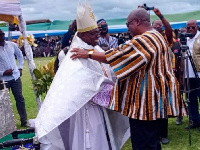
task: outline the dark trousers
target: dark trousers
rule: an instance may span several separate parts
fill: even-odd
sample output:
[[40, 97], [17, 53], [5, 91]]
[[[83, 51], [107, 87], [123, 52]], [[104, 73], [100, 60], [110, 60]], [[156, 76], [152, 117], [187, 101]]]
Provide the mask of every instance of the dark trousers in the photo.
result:
[[[189, 101], [190, 99], [189, 108], [189, 115], [191, 121], [192, 119], [193, 124], [196, 125], [200, 125], [200, 117], [199, 112], [198, 97], [200, 93], [200, 89], [197, 90], [193, 91], [192, 90], [189, 94]], [[198, 88], [200, 85], [200, 79], [194, 78], [190, 78], [189, 80], [190, 84], [190, 88], [191, 90], [194, 89]]]
[[159, 123], [156, 119], [156, 121], [145, 121], [133, 119], [129, 119], [130, 125], [131, 134], [131, 138], [132, 146], [133, 150], [161, 150], [161, 146], [159, 136]]
[[168, 120], [169, 119], [166, 118], [158, 120], [160, 124], [160, 137], [163, 138], [167, 138], [168, 136]]
[[25, 107], [25, 103], [24, 98], [22, 94], [22, 88], [21, 79], [19, 78], [15, 81], [14, 79], [9, 81], [5, 81], [7, 82], [6, 85], [7, 88], [11, 89], [15, 99], [18, 112], [20, 116], [20, 120], [22, 124], [26, 124], [27, 122], [27, 116]]

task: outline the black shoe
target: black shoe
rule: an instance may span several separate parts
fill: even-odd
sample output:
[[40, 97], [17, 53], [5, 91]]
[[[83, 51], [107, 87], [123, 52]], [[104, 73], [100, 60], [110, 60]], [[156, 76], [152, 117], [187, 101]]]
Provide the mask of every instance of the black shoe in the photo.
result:
[[169, 140], [166, 138], [161, 138], [161, 143], [164, 144], [169, 144]]
[[31, 126], [27, 123], [21, 123], [21, 127], [24, 127], [29, 128]]
[[181, 125], [182, 123], [182, 118], [177, 117], [176, 121], [176, 125]]

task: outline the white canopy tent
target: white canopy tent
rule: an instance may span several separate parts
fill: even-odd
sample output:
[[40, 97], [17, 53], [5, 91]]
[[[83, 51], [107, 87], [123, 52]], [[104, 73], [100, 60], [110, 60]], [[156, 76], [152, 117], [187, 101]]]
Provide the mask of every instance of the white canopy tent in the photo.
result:
[[[26, 24], [23, 18], [20, 6], [20, 0], [0, 0], [0, 19], [6, 19], [4, 20], [0, 20], [1, 21], [8, 21], [10, 23], [14, 21], [11, 19], [15, 19], [16, 16], [18, 19], [19, 24], [19, 28], [21, 33], [24, 38], [24, 45], [25, 51], [27, 58], [30, 73], [33, 80], [35, 79], [35, 77], [33, 73], [33, 71], [36, 67], [33, 59], [33, 55], [31, 47], [28, 42], [27, 37], [26, 28]], [[36, 96], [36, 91], [34, 91], [36, 98], [38, 110], [38, 112], [41, 106], [41, 98]]]
[[18, 0], [0, 0], [0, 7], [1, 5], [0, 14], [10, 15], [17, 16], [18, 16], [22, 15], [20, 5], [20, 1]]

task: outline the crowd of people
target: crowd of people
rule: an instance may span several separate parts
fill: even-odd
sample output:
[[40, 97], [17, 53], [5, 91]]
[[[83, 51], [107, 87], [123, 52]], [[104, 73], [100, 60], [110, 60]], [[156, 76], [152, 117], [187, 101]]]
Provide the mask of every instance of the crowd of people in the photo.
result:
[[[46, 96], [42, 106], [35, 121], [36, 132], [42, 149], [58, 149], [77, 150], [81, 149], [100, 150], [120, 149], [130, 136], [133, 150], [161, 150], [161, 144], [168, 144], [168, 117], [177, 117], [176, 124], [180, 126], [184, 115], [188, 115], [191, 124], [185, 129], [191, 129], [200, 127], [200, 119], [198, 98], [200, 98], [200, 34], [198, 25], [196, 20], [188, 20], [185, 28], [177, 30], [173, 30], [166, 18], [156, 7], [153, 11], [160, 18], [151, 23], [149, 15], [142, 5], [135, 10], [131, 11], [127, 18], [127, 23], [128, 33], [118, 34], [112, 37], [108, 32], [108, 25], [105, 19], [96, 20], [90, 6], [87, 4], [78, 6], [77, 17], [70, 25], [68, 31], [63, 37], [56, 40], [38, 39], [37, 41], [38, 47], [33, 47], [34, 57], [45, 56], [57, 56], [55, 63], [55, 78]], [[17, 47], [10, 42], [6, 42], [3, 31], [0, 29], [0, 64], [4, 66], [0, 70], [0, 78], [8, 82], [6, 86], [12, 90], [17, 104], [17, 108], [21, 118], [21, 126], [27, 126], [26, 114], [24, 101], [21, 91], [21, 82], [20, 77], [23, 65], [22, 54]], [[189, 47], [188, 52], [185, 56], [189, 57], [188, 71], [187, 69], [181, 46], [185, 44]], [[190, 95], [186, 94], [187, 101], [183, 101], [183, 94], [187, 89], [186, 85], [191, 88]], [[191, 34], [189, 37], [185, 36], [186, 43], [181, 42], [179, 34], [185, 35], [186, 32]], [[16, 55], [20, 65], [16, 66], [14, 54]], [[14, 91], [15, 87], [20, 91]], [[11, 61], [7, 61], [8, 56]]]
[[[60, 51], [66, 47], [65, 44], [67, 43], [62, 43], [62, 41], [66, 41], [66, 36], [64, 35], [63, 37], [61, 36], [43, 37], [39, 38], [35, 38], [35, 39], [34, 43], [38, 45], [36, 46], [32, 45], [33, 57], [50, 57], [57, 56], [57, 55]], [[126, 33], [116, 33], [118, 34], [114, 34], [111, 36], [110, 37], [116, 38], [118, 39], [116, 44], [117, 46], [124, 43], [126, 41], [131, 39], [131, 38], [130, 34]], [[24, 50], [23, 48], [19, 48], [21, 49], [24, 56], [26, 59]], [[68, 45], [70, 44], [73, 36], [70, 35], [70, 39]], [[14, 39], [13, 42], [15, 42], [17, 45], [17, 40]], [[106, 45], [107, 46], [108, 42]]]
[[56, 56], [58, 51], [62, 50], [61, 49], [61, 37], [59, 36], [55, 36], [57, 37], [53, 37], [37, 38], [35, 40], [36, 45], [37, 43], [37, 47], [33, 46], [32, 47], [33, 53], [33, 57], [45, 57]]

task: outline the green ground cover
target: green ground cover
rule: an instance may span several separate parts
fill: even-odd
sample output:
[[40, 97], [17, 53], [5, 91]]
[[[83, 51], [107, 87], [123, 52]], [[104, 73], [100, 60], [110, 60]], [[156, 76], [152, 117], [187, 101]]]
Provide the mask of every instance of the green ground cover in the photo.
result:
[[[188, 131], [184, 130], [187, 125], [187, 117], [184, 117], [183, 124], [179, 126], [175, 125], [175, 118], [173, 118], [169, 119], [169, 138], [170, 142], [168, 145], [164, 145], [162, 146], [163, 150], [200, 150], [200, 133], [197, 129], [193, 129], [191, 132], [192, 142], [192, 146], [189, 145], [188, 138]], [[31, 78], [28, 67], [27, 62], [25, 61], [22, 78], [23, 94], [25, 98], [28, 117], [28, 119], [32, 119], [36, 117], [37, 113], [37, 109], [35, 97], [32, 89], [32, 85]], [[46, 58], [42, 57], [44, 58], [34, 58], [34, 60], [37, 67], [39, 64], [44, 65], [49, 61], [53, 58], [52, 57]], [[13, 103], [13, 107], [17, 124], [17, 127], [21, 129], [20, 124], [19, 116], [17, 112], [14, 99], [11, 93], [11, 98]], [[130, 139], [124, 146], [121, 150], [131, 150], [131, 144]]]

